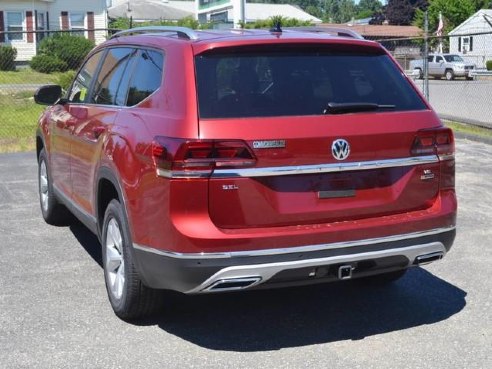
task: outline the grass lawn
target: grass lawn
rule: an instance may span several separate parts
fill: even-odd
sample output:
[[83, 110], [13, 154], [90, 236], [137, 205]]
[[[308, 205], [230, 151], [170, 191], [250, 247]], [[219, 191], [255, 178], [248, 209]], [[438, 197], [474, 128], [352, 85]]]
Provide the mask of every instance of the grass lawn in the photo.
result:
[[36, 72], [29, 68], [21, 68], [16, 71], [0, 71], [0, 84], [41, 84], [56, 83], [59, 75], [59, 73], [47, 74]]
[[6, 152], [27, 151], [35, 149], [35, 132], [37, 121], [41, 112], [43, 111], [43, 107], [35, 104], [32, 96], [35, 91], [27, 90], [21, 86], [17, 87], [14, 85], [58, 83], [59, 73], [49, 74], [45, 74], [34, 71], [29, 68], [20, 68], [15, 71], [0, 71], [0, 85], [10, 85], [6, 87], [0, 87], [0, 152]]
[[492, 130], [490, 129], [472, 125], [448, 121], [444, 121], [445, 125], [451, 128], [456, 132], [459, 132], [466, 135], [483, 137], [488, 139], [492, 139]]
[[35, 131], [38, 119], [44, 107], [34, 103], [32, 96], [32, 91], [26, 91], [9, 94], [5, 94], [0, 91], [0, 152], [12, 152], [33, 150], [35, 147]]

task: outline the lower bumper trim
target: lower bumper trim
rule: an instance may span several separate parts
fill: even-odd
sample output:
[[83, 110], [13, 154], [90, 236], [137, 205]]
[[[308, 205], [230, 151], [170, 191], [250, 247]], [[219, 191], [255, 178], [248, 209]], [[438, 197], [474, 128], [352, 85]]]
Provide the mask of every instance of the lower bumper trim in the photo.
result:
[[[248, 289], [280, 287], [282, 285], [294, 285], [318, 283], [339, 280], [338, 271], [341, 266], [352, 266], [352, 278], [362, 278], [367, 276], [399, 270], [439, 259], [449, 251], [455, 238], [456, 231], [454, 227], [443, 232], [443, 229], [407, 235], [393, 236], [389, 238], [359, 240], [348, 243], [341, 243], [312, 246], [295, 248], [289, 252], [247, 255], [242, 254], [226, 257], [215, 257], [207, 253], [195, 258], [181, 257], [139, 247], [133, 247], [135, 265], [144, 284], [150, 288], [161, 289], [168, 289], [191, 294]], [[288, 249], [275, 249], [283, 251]], [[417, 234], [421, 237], [414, 237]]]
[[360, 253], [352, 255], [344, 255], [315, 259], [273, 263], [250, 265], [231, 266], [220, 270], [202, 283], [193, 289], [186, 291], [186, 293], [191, 294], [214, 292], [213, 286], [219, 282], [242, 279], [257, 279], [258, 281], [255, 286], [266, 282], [278, 273], [287, 270], [311, 267], [326, 266], [337, 264], [348, 264], [360, 261], [371, 260], [396, 256], [404, 256], [408, 261], [407, 267], [413, 265], [418, 258], [424, 255], [438, 253], [445, 256], [446, 248], [441, 242], [433, 242], [427, 244], [417, 245], [408, 247], [383, 250], [371, 252]]

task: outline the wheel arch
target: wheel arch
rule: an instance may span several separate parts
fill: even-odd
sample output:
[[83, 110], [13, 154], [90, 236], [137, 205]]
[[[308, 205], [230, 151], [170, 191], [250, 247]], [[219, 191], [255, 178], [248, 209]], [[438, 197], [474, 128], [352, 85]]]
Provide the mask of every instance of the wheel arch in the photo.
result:
[[[42, 136], [39, 129], [38, 130], [36, 133], [36, 158], [39, 159], [40, 152], [46, 147]], [[48, 153], [47, 154], [48, 156]]]
[[[126, 201], [122, 187], [118, 178], [108, 167], [100, 167], [97, 178], [97, 187], [95, 193], [95, 212], [97, 223], [98, 235], [101, 240], [102, 228], [106, 209], [111, 200], [115, 199], [120, 202], [126, 213]], [[127, 213], [126, 215], [128, 223], [130, 223], [130, 221]]]

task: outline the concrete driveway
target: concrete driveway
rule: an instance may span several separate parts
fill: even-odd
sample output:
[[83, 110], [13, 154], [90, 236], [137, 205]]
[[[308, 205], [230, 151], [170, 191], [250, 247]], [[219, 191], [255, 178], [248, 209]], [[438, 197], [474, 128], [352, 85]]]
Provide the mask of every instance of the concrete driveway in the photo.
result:
[[36, 166], [34, 153], [0, 154], [0, 367], [5, 368], [363, 368], [468, 368], [492, 368], [491, 244], [492, 204], [492, 151], [490, 145], [457, 139], [457, 187], [460, 203], [458, 235], [453, 249], [442, 262], [411, 270], [402, 280], [389, 287], [363, 287], [349, 282], [313, 287], [198, 297], [175, 297], [159, 317], [131, 324], [121, 321], [113, 313], [107, 300], [102, 271], [100, 249], [96, 238], [78, 223], [70, 227], [54, 227], [46, 225], [41, 218], [37, 197]]

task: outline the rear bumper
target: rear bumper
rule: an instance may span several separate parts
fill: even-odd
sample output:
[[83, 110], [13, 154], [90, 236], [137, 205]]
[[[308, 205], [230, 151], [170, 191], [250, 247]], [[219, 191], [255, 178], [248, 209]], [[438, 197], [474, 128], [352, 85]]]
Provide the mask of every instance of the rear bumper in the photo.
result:
[[154, 288], [169, 289], [192, 294], [252, 288], [271, 287], [327, 282], [344, 278], [339, 275], [340, 266], [350, 270], [350, 276], [356, 278], [403, 269], [440, 258], [448, 252], [455, 238], [455, 227], [451, 227], [386, 237], [283, 249], [270, 249], [221, 253], [183, 254], [163, 251], [136, 244], [133, 249], [137, 267], [142, 279], [147, 286]]

